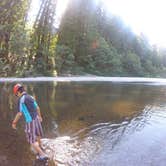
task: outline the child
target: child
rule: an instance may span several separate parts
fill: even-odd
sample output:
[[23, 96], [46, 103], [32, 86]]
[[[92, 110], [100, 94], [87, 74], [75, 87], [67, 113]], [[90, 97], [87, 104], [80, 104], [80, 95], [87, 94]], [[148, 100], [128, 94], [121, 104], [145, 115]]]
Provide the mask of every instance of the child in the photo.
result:
[[41, 124], [42, 120], [42, 115], [41, 117], [40, 109], [35, 100], [32, 96], [28, 95], [21, 84], [16, 84], [13, 89], [13, 94], [14, 92], [15, 96], [19, 97], [18, 104], [18, 108], [19, 108], [18, 112], [15, 117], [12, 123], [12, 128], [15, 129], [16, 129], [16, 125], [21, 116], [24, 115], [25, 121], [26, 121], [25, 130], [27, 140], [33, 148], [38, 153], [40, 161], [41, 160], [48, 160], [48, 158], [44, 152], [42, 150], [40, 146], [41, 143], [40, 140], [43, 135], [43, 132]]

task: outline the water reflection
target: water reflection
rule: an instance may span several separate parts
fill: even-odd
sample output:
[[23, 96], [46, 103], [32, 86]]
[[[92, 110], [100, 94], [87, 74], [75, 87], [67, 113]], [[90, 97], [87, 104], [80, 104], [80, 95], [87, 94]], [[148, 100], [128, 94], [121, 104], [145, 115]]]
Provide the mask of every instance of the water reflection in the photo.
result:
[[[116, 165], [120, 166], [127, 165], [140, 165], [147, 166], [154, 165], [165, 166], [166, 160], [164, 157], [166, 153], [165, 143], [166, 133], [165, 129], [166, 121], [166, 111], [165, 113], [166, 106], [161, 108], [155, 106], [151, 107], [147, 106], [139, 116], [134, 118], [124, 126], [116, 129], [116, 133], [113, 133], [113, 139], [109, 138], [112, 138], [112, 134], [110, 134], [110, 129], [106, 137], [104, 140], [104, 145], [101, 151], [89, 165]], [[113, 144], [112, 140], [116, 141]], [[114, 145], [110, 146], [107, 145]]]
[[[155, 143], [166, 136], [164, 129], [166, 115], [165, 112], [166, 108], [165, 104], [166, 90], [166, 86], [157, 86], [141, 84], [128, 84], [104, 82], [67, 82], [63, 83], [51, 82], [26, 82], [25, 85], [28, 92], [35, 97], [39, 104], [43, 115], [44, 120], [43, 125], [46, 139], [43, 140], [43, 146], [47, 152], [54, 160], [56, 162], [64, 163], [68, 165], [115, 165], [120, 166], [124, 163], [127, 165], [145, 165], [145, 160], [141, 162], [135, 156], [143, 155], [147, 157], [146, 160], [150, 162], [145, 152], [150, 155], [149, 147], [156, 148], [161, 145]], [[11, 128], [11, 122], [16, 111], [16, 103], [17, 101], [12, 94], [13, 83], [0, 83], [0, 114], [1, 112], [0, 121], [0, 162], [3, 162], [5, 166], [15, 165], [19, 166], [26, 165], [32, 166], [33, 154], [29, 153], [29, 147], [25, 141], [23, 129], [25, 123], [21, 121], [18, 126], [19, 130], [15, 133]], [[161, 134], [157, 134], [153, 131], [159, 131]], [[162, 159], [159, 164], [165, 162]], [[137, 145], [139, 141], [141, 144]], [[128, 156], [125, 154], [131, 154]]]

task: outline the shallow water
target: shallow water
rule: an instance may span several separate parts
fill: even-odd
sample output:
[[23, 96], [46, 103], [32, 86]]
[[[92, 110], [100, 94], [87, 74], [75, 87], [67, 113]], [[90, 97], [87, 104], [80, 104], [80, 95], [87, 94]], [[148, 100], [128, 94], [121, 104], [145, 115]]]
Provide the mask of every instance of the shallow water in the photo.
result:
[[[35, 97], [39, 104], [43, 115], [43, 126], [46, 138], [42, 140], [43, 147], [53, 160], [64, 165], [97, 166], [125, 166], [138, 166], [165, 166], [166, 160], [166, 145], [165, 147], [166, 132], [165, 128], [166, 124], [166, 87], [165, 80], [153, 80], [149, 79], [137, 81], [138, 80], [131, 81], [131, 79], [122, 82], [115, 80], [102, 81], [88, 80], [81, 81], [81, 80], [74, 81], [60, 78], [61, 80], [40, 81], [30, 80], [22, 80], [28, 92]], [[17, 110], [16, 106], [17, 100], [12, 94], [12, 88], [15, 83], [10, 80], [1, 80], [0, 85], [0, 163], [3, 163], [3, 166], [31, 166], [34, 160], [34, 156], [30, 150], [25, 138], [24, 131], [24, 119], [19, 122], [17, 131], [11, 130], [11, 122]]]

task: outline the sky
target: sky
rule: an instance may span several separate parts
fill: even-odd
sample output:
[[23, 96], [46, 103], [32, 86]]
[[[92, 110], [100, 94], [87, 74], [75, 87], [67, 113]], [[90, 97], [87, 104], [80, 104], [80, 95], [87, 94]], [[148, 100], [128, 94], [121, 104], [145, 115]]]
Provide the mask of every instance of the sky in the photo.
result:
[[[165, 11], [166, 4], [166, 0], [102, 0], [106, 6], [108, 11], [121, 17], [123, 21], [124, 21], [126, 25], [130, 26], [134, 33], [138, 34], [138, 35], [142, 33], [147, 37], [150, 43], [151, 44], [155, 44], [162, 47], [166, 47], [166, 20], [165, 22], [166, 16], [166, 9]], [[67, 4], [69, 0], [58, 0], [57, 13], [58, 18], [60, 19], [61, 15], [63, 14], [66, 8]], [[32, 2], [31, 11], [29, 17], [32, 21], [34, 17], [35, 19], [36, 12], [38, 11], [39, 5], [39, 0], [33, 0]]]
[[103, 0], [103, 1], [106, 5], [108, 10], [112, 12], [112, 13], [120, 16], [125, 23], [126, 24], [130, 26], [133, 31], [137, 34], [143, 33], [148, 39], [150, 43], [151, 44], [155, 44], [162, 47], [166, 47], [166, 7], [166, 1], [164, 0]]
[[[59, 22], [59, 20], [64, 12], [65, 12], [65, 10], [67, 6], [69, 0], [58, 0], [57, 6], [56, 9], [56, 19], [57, 19], [55, 24], [57, 24], [54, 26], [58, 26]], [[40, 6], [40, 1], [42, 0], [32, 0], [32, 3], [30, 9], [29, 15], [28, 19], [29, 17], [29, 22], [32, 23], [33, 23], [35, 19]]]

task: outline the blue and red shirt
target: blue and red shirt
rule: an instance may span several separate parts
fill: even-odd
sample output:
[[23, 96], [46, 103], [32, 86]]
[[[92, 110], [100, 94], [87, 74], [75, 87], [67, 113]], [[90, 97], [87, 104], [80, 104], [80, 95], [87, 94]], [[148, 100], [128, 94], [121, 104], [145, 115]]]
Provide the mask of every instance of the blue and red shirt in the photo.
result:
[[25, 120], [28, 124], [30, 122], [34, 119], [35, 119], [38, 113], [37, 114], [37, 109], [38, 105], [34, 98], [26, 93], [22, 93], [24, 94], [19, 98], [18, 104], [19, 112], [23, 113]]

